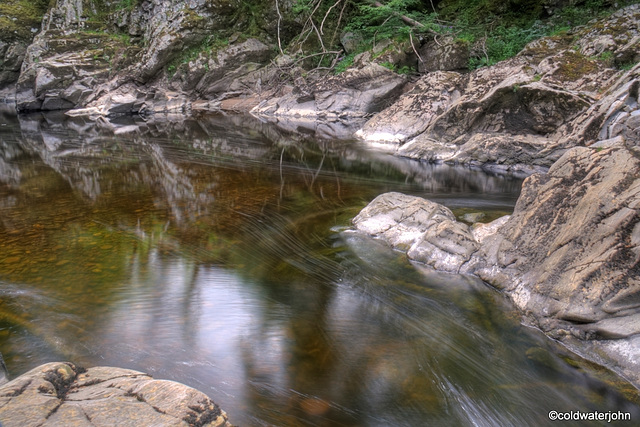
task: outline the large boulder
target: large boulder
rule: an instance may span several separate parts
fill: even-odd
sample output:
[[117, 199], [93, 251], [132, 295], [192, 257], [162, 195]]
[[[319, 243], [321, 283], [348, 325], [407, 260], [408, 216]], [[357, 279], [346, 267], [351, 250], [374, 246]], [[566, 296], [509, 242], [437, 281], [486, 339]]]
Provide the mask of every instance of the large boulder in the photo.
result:
[[260, 73], [256, 71], [270, 60], [273, 52], [271, 48], [253, 37], [241, 42], [237, 42], [214, 51], [202, 51], [195, 60], [182, 64], [171, 78], [171, 84], [176, 88], [189, 92], [195, 92], [196, 96], [205, 99], [211, 99], [225, 93], [243, 94], [249, 92], [255, 92], [259, 90]]
[[422, 78], [412, 85], [390, 106], [370, 119], [361, 129], [356, 132], [356, 136], [376, 143], [394, 146], [405, 143], [409, 139], [424, 132], [436, 119], [440, 115], [446, 111], [461, 95], [459, 87], [462, 77], [459, 73], [449, 72], [434, 72]]
[[422, 45], [418, 51], [418, 72], [425, 73], [436, 71], [465, 71], [469, 68], [470, 50], [470, 44], [464, 41], [457, 40], [451, 36], [447, 36], [440, 38], [435, 38]]
[[144, 29], [143, 38], [150, 42], [144, 50], [135, 71], [136, 79], [142, 82], [148, 82], [173, 60], [182, 54], [185, 50], [202, 42], [211, 34], [231, 26], [236, 11], [238, 6], [237, 2], [229, 0], [183, 0], [175, 2], [170, 2], [159, 0], [147, 0], [148, 4], [142, 6], [142, 13], [138, 12], [136, 16], [136, 28]]
[[53, 362], [37, 367], [0, 387], [0, 423], [5, 427], [32, 425], [47, 426], [186, 426], [200, 426], [231, 427], [226, 414], [203, 393], [179, 383], [163, 380], [156, 380], [144, 373], [126, 369], [107, 367], [96, 367], [85, 370], [70, 363]]
[[57, 0], [42, 20], [42, 30], [34, 39], [32, 44], [28, 47], [16, 88], [16, 96], [17, 108], [22, 111], [35, 110], [52, 110], [67, 109], [83, 104], [99, 84], [106, 82], [117, 69], [125, 65], [127, 61], [119, 61], [118, 57], [122, 58], [128, 56], [123, 53], [129, 49], [128, 40], [120, 35], [95, 30], [102, 24], [96, 21], [105, 13], [104, 8], [114, 7], [115, 1], [98, 2], [97, 0]]
[[377, 197], [354, 218], [353, 223], [357, 229], [386, 241], [396, 249], [405, 250], [410, 259], [424, 263], [438, 270], [450, 272], [458, 272], [461, 266], [467, 262], [473, 253], [477, 251], [478, 245], [468, 226], [457, 222], [455, 217], [449, 209], [436, 203], [418, 197], [395, 193], [386, 193]]

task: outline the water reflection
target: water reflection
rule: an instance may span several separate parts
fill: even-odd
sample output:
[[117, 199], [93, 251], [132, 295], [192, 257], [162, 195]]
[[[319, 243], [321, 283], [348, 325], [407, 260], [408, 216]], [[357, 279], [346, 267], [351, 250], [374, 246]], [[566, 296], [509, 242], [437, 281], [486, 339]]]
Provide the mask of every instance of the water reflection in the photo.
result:
[[627, 410], [640, 417], [639, 408], [622, 396], [626, 385], [604, 386], [588, 365], [570, 366], [577, 362], [539, 334], [519, 326], [519, 317], [501, 295], [470, 278], [432, 273], [422, 275], [401, 256], [380, 243], [342, 228], [366, 203], [385, 190], [419, 194], [443, 202], [459, 213], [477, 209], [495, 217], [509, 211], [519, 191], [520, 180], [461, 168], [423, 164], [363, 150], [355, 142], [302, 140], [280, 128], [243, 117], [209, 117], [202, 120], [97, 122], [37, 115], [7, 120], [0, 133], [0, 349], [14, 375], [46, 362], [62, 358], [86, 365], [118, 365], [187, 383], [210, 394], [227, 410], [235, 424], [254, 425], [541, 425], [550, 410]]

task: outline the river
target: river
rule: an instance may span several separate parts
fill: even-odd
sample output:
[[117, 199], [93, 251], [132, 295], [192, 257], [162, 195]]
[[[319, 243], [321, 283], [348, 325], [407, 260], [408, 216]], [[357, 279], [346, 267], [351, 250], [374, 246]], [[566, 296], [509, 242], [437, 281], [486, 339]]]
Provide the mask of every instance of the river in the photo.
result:
[[290, 132], [245, 116], [210, 116], [197, 119], [168, 118], [145, 121], [131, 118], [95, 122], [56, 114], [19, 117], [5, 110], [0, 113], [0, 350], [13, 377], [49, 361], [70, 361], [83, 366], [118, 366], [147, 372], [157, 378], [183, 382], [208, 394], [226, 411], [234, 424], [249, 426], [446, 426], [547, 425], [549, 411], [625, 411], [640, 420], [637, 390], [605, 370], [578, 358], [534, 329], [520, 325], [521, 316], [503, 295], [474, 278], [432, 272], [414, 265], [382, 243], [350, 230], [350, 220], [374, 197], [389, 190], [418, 195], [448, 206], [457, 216], [480, 211], [487, 221], [511, 212], [520, 190], [521, 178], [466, 168], [422, 163], [373, 151], [355, 141], [323, 140]]

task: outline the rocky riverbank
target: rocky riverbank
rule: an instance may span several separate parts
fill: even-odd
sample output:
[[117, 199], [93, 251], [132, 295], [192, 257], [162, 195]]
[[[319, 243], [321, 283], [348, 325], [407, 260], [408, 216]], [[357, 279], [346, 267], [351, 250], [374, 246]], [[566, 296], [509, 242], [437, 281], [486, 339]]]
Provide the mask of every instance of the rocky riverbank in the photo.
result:
[[[526, 182], [513, 215], [487, 225], [459, 223], [446, 208], [415, 198], [394, 194], [380, 196], [355, 219], [356, 227], [406, 252], [410, 258], [444, 271], [476, 275], [508, 294], [529, 321], [590, 359], [612, 367], [640, 388], [640, 266], [640, 110], [638, 106], [640, 82], [640, 5], [633, 5], [583, 26], [529, 43], [516, 57], [474, 71], [460, 71], [470, 52], [451, 36], [402, 45], [389, 41], [354, 57], [352, 67], [338, 75], [303, 68], [302, 60], [279, 52], [274, 46], [293, 37], [279, 30], [300, 27], [290, 1], [250, 11], [227, 0], [141, 0], [123, 8], [119, 1], [57, 0], [34, 32], [0, 33], [0, 96], [14, 103], [19, 111], [68, 110], [66, 114], [106, 120], [125, 114], [191, 114], [206, 111], [243, 111], [322, 138], [356, 137], [374, 147], [422, 161], [460, 163], [506, 172], [533, 174]], [[396, 73], [387, 67], [414, 62], [419, 73], [410, 76]], [[262, 28], [264, 37], [249, 36], [243, 31], [253, 25]]]

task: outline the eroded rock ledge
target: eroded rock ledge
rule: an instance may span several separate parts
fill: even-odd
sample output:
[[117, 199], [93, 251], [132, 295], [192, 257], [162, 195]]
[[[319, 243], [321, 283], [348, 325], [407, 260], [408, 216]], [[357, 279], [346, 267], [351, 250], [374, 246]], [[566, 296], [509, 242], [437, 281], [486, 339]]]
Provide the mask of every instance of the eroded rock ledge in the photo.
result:
[[163, 380], [155, 380], [143, 372], [111, 367], [96, 367], [85, 370], [70, 363], [53, 362], [38, 367], [0, 387], [0, 423], [3, 427], [22, 426], [173, 426], [201, 426], [232, 427], [224, 411], [203, 393], [179, 383]]

